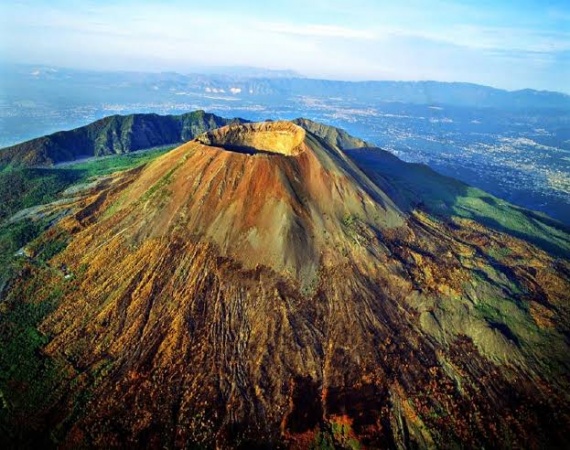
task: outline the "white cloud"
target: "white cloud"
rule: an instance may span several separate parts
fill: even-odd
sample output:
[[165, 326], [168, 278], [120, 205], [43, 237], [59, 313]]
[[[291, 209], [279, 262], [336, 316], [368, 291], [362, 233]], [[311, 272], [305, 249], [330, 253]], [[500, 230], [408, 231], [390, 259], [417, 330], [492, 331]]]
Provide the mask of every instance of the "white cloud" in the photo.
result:
[[269, 23], [261, 22], [257, 24], [258, 30], [269, 32], [287, 34], [310, 37], [324, 37], [350, 39], [362, 39], [371, 40], [377, 38], [377, 34], [372, 30], [350, 28], [336, 25], [314, 24], [309, 24], [303, 25], [288, 23]]
[[537, 31], [529, 28], [505, 27], [494, 27], [471, 25], [455, 25], [447, 29], [434, 32], [417, 33], [416, 36], [470, 48], [488, 50], [503, 50], [533, 52], [556, 52], [570, 50], [570, 33]]

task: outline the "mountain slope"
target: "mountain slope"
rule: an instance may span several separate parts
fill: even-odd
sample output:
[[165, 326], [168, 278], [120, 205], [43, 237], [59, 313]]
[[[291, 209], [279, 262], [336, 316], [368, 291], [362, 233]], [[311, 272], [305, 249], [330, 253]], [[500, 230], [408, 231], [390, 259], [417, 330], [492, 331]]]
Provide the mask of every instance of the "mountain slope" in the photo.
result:
[[444, 219], [450, 216], [456, 216], [466, 219], [473, 219], [496, 231], [503, 232], [530, 242], [546, 251], [570, 260], [570, 229], [563, 224], [541, 213], [518, 207], [478, 189], [465, 184], [455, 179], [441, 175], [425, 165], [421, 164], [404, 163], [392, 154], [379, 148], [347, 148], [346, 153], [373, 178], [378, 185], [386, 187], [390, 196], [403, 209], [409, 211], [419, 206]]
[[291, 122], [301, 127], [325, 141], [328, 145], [335, 146], [340, 149], [344, 150], [349, 149], [354, 149], [366, 147], [370, 147], [370, 145], [361, 139], [353, 137], [343, 130], [338, 128], [326, 125], [303, 118], [297, 118]]
[[0, 153], [0, 165], [49, 166], [56, 163], [88, 157], [128, 153], [133, 151], [155, 147], [182, 143], [206, 131], [234, 122], [240, 122], [240, 119], [225, 119], [201, 110], [177, 116], [161, 116], [154, 114], [136, 114], [125, 116], [110, 116], [74, 130], [59, 132], [2, 149]]
[[[10, 368], [1, 384], [5, 429], [42, 443], [48, 434], [62, 447], [234, 447], [273, 446], [343, 448], [517, 447], [536, 448], [568, 445], [570, 420], [568, 362], [570, 263], [519, 239], [442, 209], [437, 216], [421, 205], [422, 191], [405, 191], [395, 170], [378, 171], [382, 161], [367, 162], [337, 147], [337, 132], [306, 122], [315, 133], [286, 121], [224, 127], [210, 131], [141, 167], [115, 175], [85, 193], [72, 212], [25, 249], [20, 276], [12, 282], [2, 306], [5, 319], [0, 328], [4, 343], [33, 336], [27, 355], [37, 355], [41, 362], [24, 373], [0, 353], [0, 363]], [[37, 258], [43, 248], [59, 241], [66, 248], [42, 264]], [[17, 334], [25, 310], [32, 311], [36, 326]], [[25, 376], [43, 373], [35, 382]]]

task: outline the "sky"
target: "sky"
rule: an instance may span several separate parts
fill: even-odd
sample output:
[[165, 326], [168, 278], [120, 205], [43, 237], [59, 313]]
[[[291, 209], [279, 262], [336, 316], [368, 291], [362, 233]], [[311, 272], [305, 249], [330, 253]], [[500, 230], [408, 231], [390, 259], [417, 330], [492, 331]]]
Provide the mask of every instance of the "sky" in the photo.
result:
[[0, 62], [38, 64], [81, 69], [192, 72], [204, 67], [239, 66], [293, 70], [307, 77], [346, 80], [428, 80], [473, 82], [512, 90], [527, 88], [553, 90], [570, 93], [570, 0], [457, 0], [391, 0], [268, 0], [166, 1], [12, 0], [0, 3]]

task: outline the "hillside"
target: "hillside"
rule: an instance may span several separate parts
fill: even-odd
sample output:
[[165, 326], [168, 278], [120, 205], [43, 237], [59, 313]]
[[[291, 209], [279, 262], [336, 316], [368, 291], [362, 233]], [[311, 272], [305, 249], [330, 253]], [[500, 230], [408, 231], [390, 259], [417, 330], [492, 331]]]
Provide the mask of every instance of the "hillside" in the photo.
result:
[[69, 131], [63, 131], [35, 139], [0, 150], [0, 165], [23, 166], [50, 166], [57, 163], [89, 157], [128, 153], [139, 150], [185, 142], [206, 131], [231, 123], [240, 121], [240, 119], [225, 119], [201, 110], [176, 116], [162, 116], [154, 114], [136, 114], [124, 116], [110, 116], [85, 126]]
[[358, 138], [352, 136], [342, 129], [326, 125], [303, 118], [299, 118], [291, 121], [297, 125], [324, 140], [327, 144], [344, 150], [362, 148], [371, 146], [368, 143]]
[[211, 130], [142, 166], [108, 176], [73, 192], [73, 202], [45, 205], [41, 213], [60, 217], [46, 232], [26, 245], [18, 259], [20, 271], [4, 292], [0, 326], [2, 414], [0, 424], [5, 439], [29, 447], [230, 448], [275, 447], [306, 448], [562, 448], [569, 444], [570, 407], [569, 388], [570, 262], [531, 238], [552, 230], [551, 246], [564, 250], [570, 236], [553, 221], [516, 209], [421, 166], [407, 164], [337, 130], [304, 120], [233, 125]]

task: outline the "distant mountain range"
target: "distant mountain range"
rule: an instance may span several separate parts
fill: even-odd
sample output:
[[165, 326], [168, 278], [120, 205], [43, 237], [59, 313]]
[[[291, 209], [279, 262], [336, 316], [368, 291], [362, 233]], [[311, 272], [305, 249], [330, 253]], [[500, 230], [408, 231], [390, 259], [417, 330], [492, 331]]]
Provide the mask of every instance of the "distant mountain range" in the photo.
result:
[[[367, 81], [359, 82], [327, 80], [304, 78], [293, 72], [257, 70], [250, 68], [223, 68], [216, 73], [182, 74], [171, 72], [157, 73], [135, 72], [105, 72], [85, 71], [38, 66], [1, 67], [2, 83], [8, 97], [14, 92], [28, 92], [32, 94], [39, 89], [47, 98], [56, 87], [60, 95], [66, 96], [61, 89], [63, 82], [69, 95], [81, 92], [84, 99], [117, 89], [116, 102], [125, 96], [134, 101], [132, 95], [135, 91], [145, 102], [155, 97], [164, 99], [164, 95], [182, 95], [194, 93], [222, 94], [241, 99], [258, 97], [281, 98], [294, 96], [345, 97], [360, 100], [407, 103], [416, 104], [501, 108], [511, 109], [530, 108], [570, 108], [570, 96], [561, 93], [528, 89], [515, 91], [508, 91], [470, 83], [426, 81]], [[83, 92], [89, 87], [93, 92]]]

